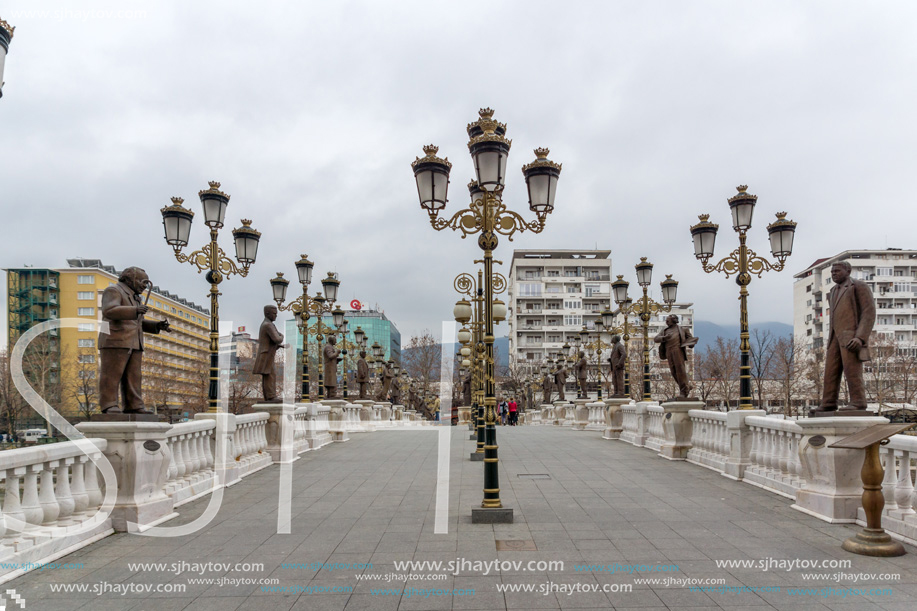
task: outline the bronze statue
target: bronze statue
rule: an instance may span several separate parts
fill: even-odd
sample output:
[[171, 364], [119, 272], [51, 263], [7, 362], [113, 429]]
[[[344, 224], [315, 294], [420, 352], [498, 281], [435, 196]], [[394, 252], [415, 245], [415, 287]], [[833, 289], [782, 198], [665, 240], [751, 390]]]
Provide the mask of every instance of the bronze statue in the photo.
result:
[[829, 292], [828, 303], [830, 310], [829, 336], [825, 354], [825, 367], [822, 402], [817, 412], [837, 412], [841, 372], [846, 380], [849, 397], [849, 405], [845, 410], [865, 410], [867, 406], [862, 363], [871, 359], [868, 343], [876, 318], [875, 302], [871, 290], [864, 282], [850, 278], [851, 266], [847, 261], [832, 264], [831, 275], [835, 285]]
[[626, 364], [626, 351], [619, 335], [615, 335], [611, 338], [612, 346], [609, 362], [611, 371], [615, 397], [624, 397], [624, 375]]
[[463, 402], [465, 406], [472, 406], [472, 377], [471, 373], [467, 373], [462, 382], [462, 388]]
[[394, 363], [390, 360], [385, 365], [382, 372], [382, 381], [380, 389], [374, 400], [381, 402], [386, 401], [394, 374]]
[[407, 409], [412, 410], [416, 410], [417, 408], [418, 395], [414, 383], [410, 384], [408, 395]]
[[152, 321], [143, 318], [150, 308], [139, 299], [144, 289], [153, 287], [145, 271], [138, 267], [129, 267], [122, 271], [117, 284], [109, 286], [103, 291], [101, 310], [103, 323], [109, 323], [108, 333], [99, 333], [100, 367], [99, 388], [100, 408], [103, 413], [123, 413], [119, 407], [118, 394], [120, 388], [125, 414], [152, 414], [145, 407], [142, 397], [142, 380], [143, 332], [157, 334], [162, 331], [171, 332], [168, 320]]
[[391, 390], [391, 401], [393, 405], [400, 404], [402, 397], [402, 390], [400, 384], [396, 376], [392, 383]]
[[667, 327], [654, 337], [654, 342], [659, 344], [659, 359], [668, 361], [672, 376], [679, 388], [679, 398], [688, 398], [689, 394], [693, 387], [689, 382], [686, 365], [687, 361], [687, 348], [693, 348], [699, 339], [692, 336], [689, 330], [678, 325], [679, 317], [671, 313], [666, 319]]
[[580, 351], [578, 354], [578, 360], [575, 366], [575, 372], [577, 381], [582, 398], [588, 398], [587, 391], [587, 375], [588, 367], [584, 352]]
[[281, 400], [276, 393], [276, 376], [274, 363], [276, 350], [283, 344], [283, 337], [272, 323], [277, 319], [278, 311], [277, 307], [273, 305], [268, 305], [263, 308], [265, 318], [260, 327], [258, 343], [258, 353], [253, 364], [252, 373], [262, 376], [262, 385], [264, 402], [277, 402]]
[[543, 400], [542, 403], [545, 404], [550, 404], [553, 390], [552, 375], [550, 372], [545, 372], [542, 381]]
[[564, 395], [567, 374], [565, 362], [561, 359], [554, 374], [554, 386], [556, 387], [558, 394], [558, 400], [563, 401], [565, 400], [565, 393]]
[[366, 351], [360, 351], [360, 357], [357, 364], [357, 381], [359, 388], [359, 399], [363, 400], [367, 400], [367, 387], [369, 383], [369, 368], [365, 359], [366, 355]]
[[341, 350], [336, 348], [336, 339], [334, 335], [328, 335], [326, 344], [323, 349], [323, 383], [325, 390], [326, 399], [336, 399], [338, 368], [338, 364], [340, 360]]

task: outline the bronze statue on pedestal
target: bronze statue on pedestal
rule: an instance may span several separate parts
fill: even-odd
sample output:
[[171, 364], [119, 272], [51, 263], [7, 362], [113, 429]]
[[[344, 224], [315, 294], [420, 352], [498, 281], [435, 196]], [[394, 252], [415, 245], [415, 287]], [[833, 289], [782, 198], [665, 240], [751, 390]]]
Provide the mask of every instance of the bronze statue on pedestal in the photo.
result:
[[659, 359], [668, 361], [672, 376], [679, 388], [679, 399], [687, 399], [693, 387], [689, 381], [686, 365], [687, 361], [687, 348], [693, 348], [699, 339], [692, 336], [689, 330], [678, 325], [679, 317], [671, 313], [666, 319], [667, 327], [654, 337], [654, 342], [659, 344]]
[[341, 350], [336, 348], [336, 339], [334, 335], [328, 335], [326, 344], [323, 349], [323, 383], [325, 390], [325, 399], [336, 399], [337, 387], [338, 365], [340, 361]]
[[109, 286], [103, 291], [101, 309], [103, 323], [108, 323], [108, 333], [99, 333], [100, 369], [99, 386], [100, 408], [102, 413], [111, 414], [123, 413], [119, 407], [118, 394], [120, 388], [124, 414], [153, 414], [145, 407], [142, 397], [142, 380], [143, 332], [157, 334], [162, 331], [171, 332], [168, 320], [153, 321], [143, 319], [149, 309], [147, 305], [141, 302], [140, 297], [144, 290], [151, 290], [152, 285], [145, 271], [138, 267], [129, 267], [122, 271], [117, 284]]
[[612, 347], [609, 361], [614, 389], [614, 397], [624, 397], [624, 375], [626, 364], [626, 352], [619, 335], [614, 335], [611, 339]]
[[262, 389], [264, 402], [277, 402], [281, 400], [276, 393], [276, 375], [274, 362], [276, 352], [283, 342], [283, 337], [272, 323], [277, 319], [278, 311], [277, 307], [273, 305], [266, 305], [263, 310], [265, 318], [259, 329], [258, 350], [251, 373], [262, 376]]
[[360, 357], [357, 364], [357, 381], [359, 389], [359, 399], [364, 400], [368, 399], [367, 387], [369, 383], [369, 368], [365, 359], [366, 357], [366, 351], [361, 350], [359, 354]]
[[578, 352], [578, 360], [575, 367], [575, 373], [580, 393], [582, 398], [588, 398], [587, 391], [587, 378], [588, 364], [583, 351]]

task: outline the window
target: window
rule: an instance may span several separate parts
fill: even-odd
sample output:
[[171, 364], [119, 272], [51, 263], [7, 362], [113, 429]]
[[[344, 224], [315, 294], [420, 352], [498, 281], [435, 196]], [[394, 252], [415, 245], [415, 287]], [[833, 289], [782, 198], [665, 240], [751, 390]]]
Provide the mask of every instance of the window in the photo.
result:
[[94, 276], [90, 275], [78, 275], [78, 284], [84, 284], [82, 285], [90, 284], [94, 284]]
[[585, 296], [590, 297], [593, 295], [601, 292], [601, 286], [596, 284], [585, 284]]
[[518, 297], [535, 296], [541, 296], [541, 284], [537, 283], [519, 283], [518, 288]]
[[95, 363], [95, 355], [91, 354], [87, 354], [89, 355], [78, 355], [78, 362], [81, 363]]
[[163, 306], [161, 302], [159, 301], [155, 301], [155, 306], [158, 308], [162, 308]]
[[80, 370], [77, 372], [79, 378], [84, 379], [94, 379], [96, 376], [96, 370]]
[[95, 293], [90, 291], [80, 291], [77, 295], [77, 300], [95, 300]]
[[813, 330], [809, 329], [807, 331], [807, 336], [811, 336], [812, 335], [812, 331]]
[[812, 286], [811, 284], [806, 286], [806, 292], [811, 292], [812, 290]]
[[78, 326], [78, 332], [91, 332], [95, 331], [95, 323], [79, 323]]
[[91, 307], [83, 307], [78, 309], [78, 316], [95, 316], [95, 308]]
[[95, 339], [78, 339], [78, 348], [91, 348], [95, 347]]
[[578, 301], [565, 301], [564, 304], [564, 308], [567, 309], [577, 309], [581, 308], [582, 302]]
[[579, 292], [579, 287], [575, 285], [571, 286], [567, 286], [566, 288], [566, 292], [569, 293], [575, 293]]
[[582, 315], [564, 315], [564, 324], [569, 326], [573, 325], [574, 326], [582, 326]]
[[893, 272], [892, 268], [881, 268], [881, 267], [876, 270], [877, 275], [884, 276], [892, 276]]
[[559, 277], [560, 275], [559, 271], [557, 270], [551, 270], [547, 271], [547, 276], [550, 277]]

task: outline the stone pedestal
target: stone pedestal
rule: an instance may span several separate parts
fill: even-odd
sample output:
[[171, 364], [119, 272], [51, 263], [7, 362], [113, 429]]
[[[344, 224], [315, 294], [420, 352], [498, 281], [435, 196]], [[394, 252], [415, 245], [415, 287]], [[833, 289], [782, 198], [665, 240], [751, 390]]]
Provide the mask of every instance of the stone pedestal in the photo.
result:
[[390, 422], [392, 413], [392, 404], [389, 402], [383, 402], [379, 403], [376, 403], [375, 408], [377, 417], [375, 421], [375, 426], [383, 428], [391, 426]]
[[270, 415], [266, 425], [267, 451], [270, 455], [273, 463], [290, 463], [298, 459], [294, 445], [295, 426], [293, 413], [296, 409], [296, 405], [276, 403], [262, 403], [253, 405], [253, 412], [266, 412]]
[[588, 423], [589, 410], [587, 406], [590, 402], [589, 399], [575, 399], [573, 411], [574, 416], [572, 425], [573, 430], [584, 431], [589, 422]]
[[557, 400], [553, 402], [554, 407], [553, 412], [553, 426], [562, 426], [565, 420], [566, 415], [567, 405], [568, 405], [566, 401]]
[[603, 400], [606, 406], [606, 427], [603, 434], [603, 439], [614, 440], [619, 439], [623, 428], [623, 415], [620, 410], [622, 405], [629, 404], [631, 400], [626, 397], [614, 397]]
[[793, 508], [831, 523], [855, 523], [863, 492], [861, 473], [864, 457], [864, 451], [828, 447], [834, 442], [871, 426], [889, 422], [885, 417], [817, 417], [797, 420], [796, 424], [803, 429], [804, 435], [799, 444], [799, 451], [805, 483], [796, 493], [796, 501]]
[[329, 420], [329, 430], [333, 442], [345, 442], [350, 440], [345, 420], [346, 416], [344, 409], [347, 404], [345, 401], [336, 399], [322, 401], [322, 404], [330, 407]]
[[359, 419], [360, 431], [370, 432], [375, 431], [375, 408], [376, 402], [368, 399], [362, 399], [354, 401], [354, 403], [359, 406]]
[[513, 523], [513, 508], [486, 508], [476, 507], [472, 509], [472, 524], [479, 524]]
[[723, 475], [731, 479], [740, 480], [744, 478], [745, 469], [750, 465], [750, 452], [752, 444], [752, 433], [750, 427], [746, 425], [745, 419], [751, 416], [766, 416], [766, 410], [734, 410], [727, 413], [727, 429], [729, 437], [729, 455], [725, 463]]
[[689, 414], [690, 409], [702, 409], [704, 405], [702, 401], [678, 401], [668, 402], [661, 404], [664, 410], [663, 423], [663, 428], [665, 439], [660, 449], [659, 456], [671, 460], [685, 460], [691, 447], [692, 425]]
[[118, 489], [115, 505], [111, 514], [112, 527], [118, 532], [141, 532], [179, 515], [173, 511], [173, 499], [165, 494], [164, 487], [167, 479], [171, 456], [166, 437], [172, 426], [167, 423], [139, 422], [85, 422], [77, 425], [77, 429], [89, 438], [106, 438], [107, 446], [103, 453], [110, 462], [117, 477]]

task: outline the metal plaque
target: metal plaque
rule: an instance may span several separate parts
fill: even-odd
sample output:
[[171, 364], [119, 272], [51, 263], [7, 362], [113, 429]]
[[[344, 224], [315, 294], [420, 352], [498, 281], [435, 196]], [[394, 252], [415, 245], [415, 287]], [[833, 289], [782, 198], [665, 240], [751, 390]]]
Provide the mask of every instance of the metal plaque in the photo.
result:
[[809, 445], [816, 447], [820, 447], [824, 445], [827, 439], [822, 435], [815, 435], [809, 439]]
[[143, 447], [147, 450], [153, 452], [158, 451], [161, 447], [159, 443], [152, 440], [148, 440], [143, 443]]

